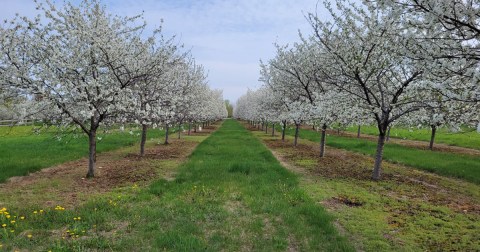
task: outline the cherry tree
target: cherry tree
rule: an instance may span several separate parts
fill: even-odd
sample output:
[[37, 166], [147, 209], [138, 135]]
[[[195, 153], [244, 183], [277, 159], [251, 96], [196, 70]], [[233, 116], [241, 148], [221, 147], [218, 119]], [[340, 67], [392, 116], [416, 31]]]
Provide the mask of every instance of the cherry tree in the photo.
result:
[[284, 107], [287, 112], [283, 114], [285, 118], [283, 121], [284, 129], [287, 121], [293, 121], [295, 125], [295, 132], [294, 145], [296, 146], [298, 141], [300, 125], [304, 122], [312, 119], [312, 107], [314, 100], [313, 91], [317, 82], [316, 76], [312, 76], [308, 71], [303, 69], [306, 65], [307, 56], [303, 55], [301, 59], [297, 58], [299, 50], [292, 49], [288, 49], [287, 46], [282, 47], [277, 45], [277, 54], [275, 58], [268, 61], [268, 65], [261, 62], [261, 81], [272, 90], [276, 97], [280, 98], [280, 102]]
[[402, 117], [421, 108], [425, 98], [419, 95], [428, 83], [421, 79], [426, 67], [420, 62], [412, 60], [412, 53], [420, 49], [414, 37], [414, 32], [408, 29], [396, 12], [390, 12], [374, 8], [364, 8], [353, 5], [352, 7], [346, 6], [343, 1], [337, 1], [337, 10], [334, 10], [328, 2], [326, 6], [333, 18], [333, 23], [325, 22], [312, 13], [308, 16], [314, 31], [314, 38], [322, 49], [320, 56], [323, 62], [322, 75], [327, 83], [349, 95], [351, 104], [358, 104], [370, 114], [376, 121], [379, 132], [373, 175], [373, 179], [378, 180], [381, 176], [381, 165], [387, 130], [392, 123]]
[[[291, 109], [293, 105], [300, 108], [294, 111], [302, 111], [303, 120], [321, 124], [320, 153], [320, 157], [324, 157], [325, 153], [326, 133], [328, 126], [336, 122], [342, 122], [347, 123], [351, 113], [344, 113], [344, 95], [336, 89], [333, 89], [324, 82], [321, 69], [323, 63], [322, 59], [318, 57], [322, 48], [316, 46], [316, 42], [302, 37], [302, 43], [294, 43], [292, 48], [277, 46], [277, 54], [275, 59], [269, 61], [269, 69], [264, 65], [262, 66], [263, 80], [265, 84], [271, 87], [274, 91], [289, 94], [287, 97], [294, 98], [287, 107]], [[298, 123], [296, 123], [296, 136], [298, 136]]]
[[206, 94], [202, 91], [209, 88], [206, 83], [206, 76], [205, 71], [202, 65], [198, 65], [192, 59], [189, 65], [185, 65], [186, 68], [182, 75], [179, 75], [176, 81], [179, 85], [179, 89], [176, 95], [177, 99], [176, 98], [175, 115], [175, 120], [179, 127], [178, 132], [178, 136], [180, 139], [181, 131], [181, 125], [186, 121], [192, 118], [192, 113], [195, 113], [195, 106], [206, 106], [200, 102], [205, 101], [205, 98], [201, 96]]
[[419, 122], [424, 125], [428, 125], [431, 130], [431, 134], [429, 146], [429, 150], [433, 150], [434, 143], [436, 134], [438, 128], [442, 126], [449, 126], [455, 128], [459, 128], [462, 123], [466, 122], [469, 115], [469, 106], [464, 106], [464, 103], [456, 101], [451, 101], [447, 103], [441, 101], [442, 97], [438, 97], [436, 101], [430, 102], [429, 105], [417, 113], [420, 115]]
[[125, 101], [134, 96], [130, 87], [145, 77], [145, 73], [135, 61], [136, 57], [143, 55], [143, 47], [139, 47], [137, 41], [146, 24], [138, 25], [137, 20], [142, 16], [128, 17], [122, 17], [109, 15], [104, 7], [98, 0], [84, 0], [77, 6], [67, 2], [60, 10], [47, 0], [44, 5], [39, 3], [38, 8], [43, 14], [43, 21], [18, 18], [12, 21], [15, 25], [15, 31], [10, 39], [20, 41], [14, 51], [4, 48], [2, 60], [8, 59], [1, 65], [10, 65], [8, 83], [25, 89], [28, 93], [42, 96], [44, 100], [52, 103], [61, 111], [59, 123], [68, 124], [73, 123], [89, 137], [89, 161], [87, 177], [93, 177], [95, 169], [97, 130], [102, 123], [125, 111], [129, 103]]
[[145, 146], [148, 128], [152, 126], [156, 127], [157, 119], [157, 110], [161, 110], [162, 101], [167, 99], [166, 95], [173, 82], [170, 72], [174, 70], [174, 65], [179, 63], [183, 59], [184, 55], [177, 52], [177, 45], [174, 44], [173, 39], [164, 39], [161, 35], [161, 29], [157, 29], [151, 37], [144, 42], [137, 37], [138, 48], [141, 50], [134, 60], [137, 68], [143, 71], [142, 77], [131, 87], [134, 97], [131, 106], [127, 107], [127, 113], [120, 115], [120, 120], [126, 122], [133, 121], [141, 125], [142, 129], [140, 147], [140, 155], [143, 156], [145, 152]]

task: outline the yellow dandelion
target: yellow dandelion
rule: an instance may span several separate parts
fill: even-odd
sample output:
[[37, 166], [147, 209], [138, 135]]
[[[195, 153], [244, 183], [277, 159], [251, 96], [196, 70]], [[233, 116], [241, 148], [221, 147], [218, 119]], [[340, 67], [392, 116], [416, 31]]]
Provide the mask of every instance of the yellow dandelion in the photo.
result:
[[41, 213], [42, 213], [45, 211], [43, 210], [38, 211]]
[[34, 210], [33, 214], [37, 214], [39, 212], [35, 211]]
[[77, 217], [74, 217], [75, 222], [77, 219]]
[[23, 216], [21, 216], [20, 219], [23, 220], [26, 218]]
[[14, 230], [10, 230], [11, 233], [14, 233], [16, 231]]
[[29, 234], [26, 236], [30, 239], [33, 237], [31, 236], [33, 235]]
[[7, 225], [8, 224], [2, 224], [2, 226], [4, 229]]
[[8, 219], [12, 217], [10, 215], [6, 215], [7, 220]]
[[11, 224], [13, 224], [17, 221], [13, 220], [12, 219]]
[[77, 217], [78, 220], [81, 220], [81, 217]]

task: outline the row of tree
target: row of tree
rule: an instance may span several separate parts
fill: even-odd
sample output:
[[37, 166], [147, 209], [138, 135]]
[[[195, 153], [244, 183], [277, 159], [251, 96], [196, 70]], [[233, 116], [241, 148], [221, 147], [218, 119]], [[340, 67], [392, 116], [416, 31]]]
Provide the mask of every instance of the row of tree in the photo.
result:
[[295, 145], [298, 137], [298, 127], [305, 122], [314, 122], [322, 128], [320, 156], [324, 155], [326, 129], [333, 124], [348, 125], [376, 124], [378, 128], [378, 142], [372, 179], [380, 180], [383, 149], [388, 131], [394, 124], [415, 125], [429, 125], [432, 129], [432, 145], [435, 132], [439, 126], [479, 125], [480, 117], [479, 51], [480, 41], [480, 3], [476, 1], [450, 0], [366, 0], [361, 4], [354, 4], [344, 0], [336, 0], [334, 7], [326, 0], [323, 6], [329, 11], [332, 21], [326, 21], [314, 13], [308, 13], [307, 18], [313, 29], [313, 34], [306, 36], [300, 35], [301, 42], [288, 46], [276, 45], [276, 57], [265, 63], [261, 61], [261, 79], [265, 85], [257, 91], [250, 91], [238, 100], [235, 112], [236, 117], [256, 122], [282, 123], [284, 128], [290, 122], [296, 125]]
[[165, 39], [160, 27], [147, 36], [145, 33], [146, 23], [142, 21], [142, 15], [131, 17], [122, 17], [109, 14], [99, 0], [84, 0], [77, 6], [68, 2], [60, 9], [48, 0], [36, 3], [40, 14], [34, 19], [17, 16], [0, 27], [0, 100], [18, 111], [24, 111], [21, 116], [30, 115], [47, 119], [51, 123], [74, 126], [85, 133], [89, 139], [89, 164], [87, 177], [93, 177], [95, 169], [97, 130], [104, 125], [116, 123], [136, 123], [142, 127], [141, 154], [143, 156], [147, 129], [161, 125], [167, 129], [175, 124], [192, 124], [224, 118], [227, 114], [221, 91], [209, 89], [206, 80], [206, 73], [202, 66], [197, 65], [189, 53], [182, 52], [182, 47], [175, 42], [173, 38]]

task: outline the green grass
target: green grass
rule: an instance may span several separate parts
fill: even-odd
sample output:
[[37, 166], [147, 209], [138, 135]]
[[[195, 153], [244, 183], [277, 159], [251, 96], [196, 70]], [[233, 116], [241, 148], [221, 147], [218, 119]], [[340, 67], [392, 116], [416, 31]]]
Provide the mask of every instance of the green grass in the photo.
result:
[[[60, 139], [57, 135], [56, 129], [50, 128], [39, 134], [34, 134], [32, 126], [16, 126], [14, 127], [0, 127], [0, 183], [13, 176], [22, 176], [40, 169], [54, 165], [88, 156], [88, 137], [84, 134], [72, 135], [63, 135]], [[97, 152], [99, 153], [116, 149], [120, 147], [132, 145], [140, 141], [140, 137], [137, 130], [132, 135], [127, 132], [115, 132], [106, 134], [99, 131], [98, 137], [102, 139], [97, 141]], [[148, 139], [162, 137], [163, 131], [149, 129]]]
[[[436, 152], [411, 148], [396, 144], [386, 143], [384, 150], [384, 160], [405, 165], [435, 173], [442, 175], [459, 178], [478, 184], [480, 184], [480, 157], [476, 157], [464, 155]], [[375, 156], [376, 146], [376, 142], [360, 139], [332, 135], [327, 136], [326, 145], [372, 156]], [[300, 137], [315, 142], [320, 142], [320, 133], [312, 130], [300, 130]], [[294, 135], [294, 129], [290, 128], [286, 130], [288, 135]], [[328, 149], [326, 154], [328, 156]]]
[[[450, 131], [446, 128], [441, 128], [437, 130], [435, 138], [435, 142], [450, 145], [469, 148], [476, 149], [480, 150], [480, 133], [476, 132], [474, 129], [468, 128], [463, 129], [463, 131], [455, 133]], [[425, 141], [430, 141], [431, 134], [431, 130], [428, 128], [415, 129], [411, 129], [399, 127], [393, 127], [391, 130], [390, 137], [395, 138], [414, 140]], [[378, 131], [377, 127], [373, 126], [361, 126], [361, 133], [375, 136], [378, 135]], [[347, 127], [347, 131], [357, 133], [357, 126], [353, 126], [348, 128]]]
[[[352, 251], [353, 249], [346, 239], [340, 236], [332, 224], [332, 217], [324, 209], [320, 207], [300, 189], [297, 176], [283, 168], [264, 145], [247, 131], [236, 121], [226, 120], [222, 127], [201, 143], [191, 155], [188, 161], [180, 167], [175, 181], [158, 180], [145, 189], [130, 187], [96, 198], [81, 208], [74, 210], [60, 211], [49, 209], [42, 215], [34, 215], [31, 209], [13, 209], [12, 215], [28, 217], [24, 222], [19, 222], [16, 233], [11, 235], [8, 233], [12, 225], [8, 224], [5, 234], [0, 241], [7, 250], [83, 251], [87, 250], [140, 251], [282, 251], [290, 250], [303, 251]], [[81, 220], [73, 220], [81, 216]], [[28, 234], [33, 235], [29, 240]]]

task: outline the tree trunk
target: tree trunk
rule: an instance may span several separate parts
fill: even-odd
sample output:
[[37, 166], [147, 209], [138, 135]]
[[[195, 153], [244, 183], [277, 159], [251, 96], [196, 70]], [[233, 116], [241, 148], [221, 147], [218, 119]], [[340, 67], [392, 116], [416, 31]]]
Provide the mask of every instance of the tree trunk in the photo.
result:
[[391, 127], [388, 127], [386, 138], [387, 143], [390, 139], [390, 133]]
[[379, 134], [378, 140], [376, 153], [375, 157], [375, 161], [373, 173], [372, 178], [374, 180], [380, 180], [381, 178], [381, 167], [383, 156], [383, 152], [386, 138], [384, 132], [383, 132]]
[[434, 141], [437, 128], [437, 126], [435, 125], [431, 125], [431, 138], [429, 146], [430, 151], [431, 150], [433, 150]]
[[194, 133], [197, 133], [197, 126], [198, 126], [195, 122], [193, 126], [194, 126]]
[[91, 129], [89, 135], [89, 164], [88, 171], [86, 177], [87, 178], [93, 178], [94, 176], [96, 160], [96, 129]]
[[298, 140], [299, 130], [300, 124], [296, 123], [294, 124], [296, 124], [295, 135], [294, 142], [294, 146], [297, 146]]
[[178, 129], [178, 139], [182, 138], [181, 137], [181, 124], [179, 124]]
[[169, 136], [169, 127], [170, 126], [166, 125], [165, 140], [164, 144], [167, 145], [169, 144], [168, 140]]
[[275, 135], [275, 123], [272, 123], [272, 137], [276, 136]]
[[286, 120], [283, 120], [282, 123], [283, 123], [282, 134], [282, 142], [284, 142], [285, 138], [286, 124]]
[[357, 134], [357, 138], [360, 138], [361, 132], [361, 127], [362, 126], [358, 125]]
[[265, 134], [268, 134], [268, 122], [266, 122], [265, 125]]
[[322, 125], [322, 130], [320, 146], [320, 157], [324, 157], [325, 153], [325, 147], [326, 133], [327, 125], [325, 124]]
[[189, 122], [188, 134], [190, 137], [191, 132], [191, 128], [192, 124], [193, 123]]
[[141, 137], [140, 152], [140, 156], [142, 156], [142, 158], [145, 154], [145, 146], [147, 135], [147, 133], [148, 125], [144, 124], [142, 124], [142, 133]]

